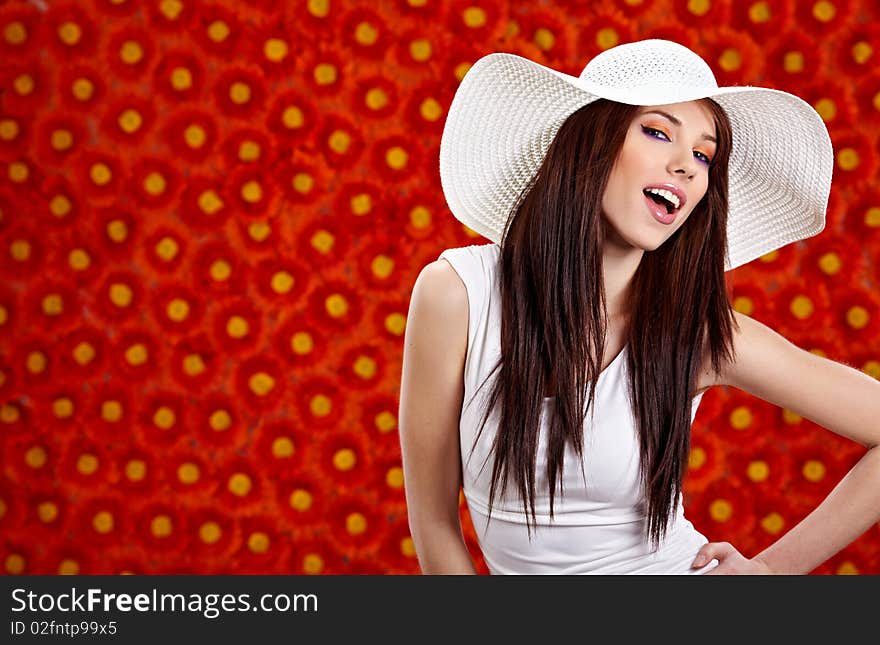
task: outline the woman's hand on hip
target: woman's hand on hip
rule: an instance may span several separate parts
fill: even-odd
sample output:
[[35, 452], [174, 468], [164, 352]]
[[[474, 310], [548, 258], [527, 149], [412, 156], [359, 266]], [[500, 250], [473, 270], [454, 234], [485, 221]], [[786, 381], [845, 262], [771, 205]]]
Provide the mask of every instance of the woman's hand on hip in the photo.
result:
[[756, 558], [750, 559], [744, 556], [728, 542], [709, 542], [701, 547], [692, 565], [695, 568], [705, 566], [713, 559], [717, 559], [720, 564], [702, 575], [772, 575], [773, 573], [765, 563]]

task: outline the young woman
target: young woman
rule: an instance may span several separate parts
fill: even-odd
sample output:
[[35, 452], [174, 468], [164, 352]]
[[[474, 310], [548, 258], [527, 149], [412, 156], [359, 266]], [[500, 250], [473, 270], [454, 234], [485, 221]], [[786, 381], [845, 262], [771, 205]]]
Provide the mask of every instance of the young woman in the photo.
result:
[[[802, 350], [760, 322], [731, 309], [724, 272], [784, 245], [816, 234], [823, 229], [833, 161], [830, 138], [819, 115], [801, 99], [781, 91], [750, 87], [718, 88], [709, 66], [691, 50], [670, 41], [646, 40], [614, 47], [594, 58], [577, 79], [511, 54], [491, 54], [479, 60], [463, 79], [450, 108], [441, 143], [440, 168], [444, 192], [454, 216], [493, 243], [446, 250], [420, 272], [412, 293], [404, 346], [399, 423], [410, 527], [423, 573], [475, 573], [462, 536], [458, 509], [461, 486], [490, 573], [808, 573], [854, 540], [880, 518], [880, 384], [862, 372]], [[709, 543], [684, 516], [680, 489], [688, 461], [690, 427], [704, 391], [724, 383], [791, 410], [870, 449], [816, 510], [764, 551], [748, 559], [729, 543]]]

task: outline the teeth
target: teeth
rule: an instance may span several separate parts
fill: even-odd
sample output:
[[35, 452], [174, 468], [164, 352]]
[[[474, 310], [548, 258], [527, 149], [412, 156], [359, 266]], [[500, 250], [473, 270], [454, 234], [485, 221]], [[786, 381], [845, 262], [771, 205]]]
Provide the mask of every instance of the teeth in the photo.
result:
[[647, 188], [644, 192], [650, 192], [659, 195], [671, 203], [677, 209], [680, 205], [679, 198], [675, 194], [668, 190], [656, 188]]

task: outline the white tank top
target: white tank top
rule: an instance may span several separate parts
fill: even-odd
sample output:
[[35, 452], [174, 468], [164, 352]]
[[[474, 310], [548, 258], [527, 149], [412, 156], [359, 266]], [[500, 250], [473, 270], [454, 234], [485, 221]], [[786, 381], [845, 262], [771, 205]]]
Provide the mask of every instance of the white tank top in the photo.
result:
[[[708, 540], [685, 518], [681, 495], [665, 539], [655, 552], [644, 537], [646, 517], [644, 499], [639, 488], [638, 433], [626, 384], [627, 373], [626, 346], [598, 377], [592, 420], [588, 413], [584, 429], [583, 461], [566, 445], [563, 473], [564, 497], [557, 482], [553, 520], [549, 515], [549, 484], [546, 476], [547, 418], [553, 399], [544, 398], [537, 454], [535, 511], [538, 525], [529, 542], [522, 502], [511, 482], [504, 497], [500, 497], [500, 480], [489, 521], [488, 506], [492, 467], [491, 448], [498, 424], [497, 408], [490, 416], [472, 455], [471, 451], [492, 383], [492, 379], [475, 395], [500, 356], [500, 292], [497, 274], [500, 246], [494, 243], [447, 249], [440, 254], [456, 271], [466, 286], [469, 302], [468, 344], [464, 370], [464, 396], [460, 420], [460, 449], [462, 461], [463, 492], [485, 562], [491, 574], [681, 574], [702, 573], [718, 565], [716, 559], [699, 569], [690, 568], [697, 551]], [[703, 394], [695, 396], [692, 406], [692, 421]]]

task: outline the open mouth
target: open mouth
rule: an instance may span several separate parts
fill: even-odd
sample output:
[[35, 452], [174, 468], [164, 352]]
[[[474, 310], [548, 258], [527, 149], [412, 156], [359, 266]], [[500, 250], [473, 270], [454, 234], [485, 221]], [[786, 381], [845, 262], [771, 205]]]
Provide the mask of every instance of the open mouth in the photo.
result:
[[643, 194], [650, 199], [659, 205], [665, 208], [668, 214], [672, 214], [678, 210], [678, 207], [672, 202], [661, 195], [650, 191], [647, 189], [643, 189]]

